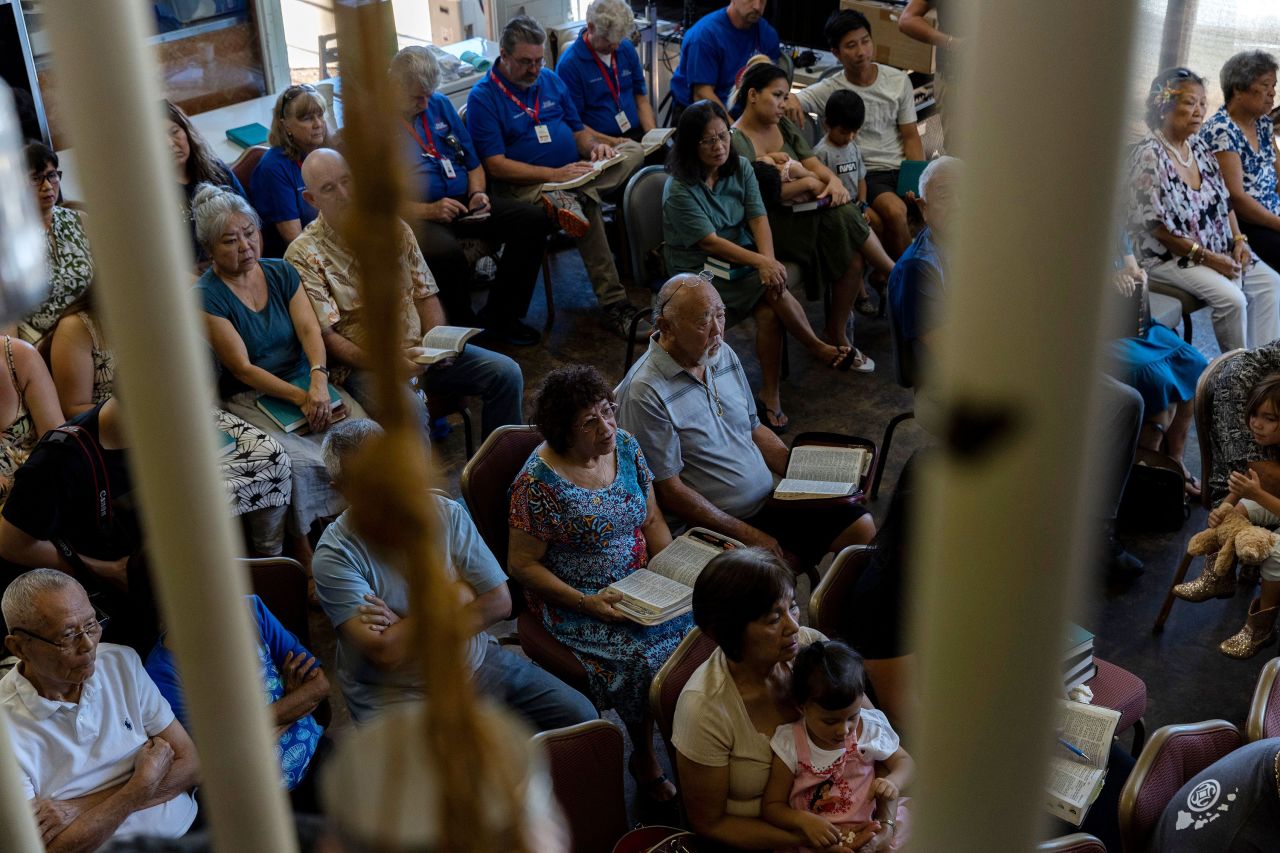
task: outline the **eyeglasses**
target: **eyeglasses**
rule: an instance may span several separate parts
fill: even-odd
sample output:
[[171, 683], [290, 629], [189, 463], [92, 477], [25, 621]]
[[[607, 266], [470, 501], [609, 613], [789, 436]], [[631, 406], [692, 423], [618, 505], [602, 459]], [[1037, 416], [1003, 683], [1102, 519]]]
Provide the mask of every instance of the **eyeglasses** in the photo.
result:
[[688, 277], [676, 288], [672, 292], [668, 297], [659, 304], [656, 313], [660, 317], [664, 309], [669, 302], [682, 290], [687, 287], [696, 287], [712, 281], [712, 274], [706, 270], [702, 270], [696, 274]]
[[729, 132], [726, 132], [703, 138], [699, 142], [700, 146], [708, 148], [716, 147], [718, 145], [723, 146], [728, 145], [731, 137]]
[[38, 188], [46, 182], [55, 186], [59, 184], [64, 173], [60, 170], [52, 170], [38, 174], [32, 174], [29, 179], [32, 186]]
[[74, 653], [82, 637], [86, 637], [96, 643], [100, 637], [110, 617], [95, 607], [95, 620], [77, 629], [73, 629], [63, 634], [57, 641], [48, 639], [26, 629], [20, 628], [12, 628], [12, 633], [20, 633], [52, 646], [64, 654], [70, 654]]
[[616, 416], [619, 406], [614, 402], [604, 402], [592, 415], [588, 417], [579, 425], [578, 429], [585, 434], [597, 433], [604, 422], [616, 424]]
[[529, 69], [543, 66], [545, 61], [545, 57], [539, 57], [528, 59], [520, 59], [508, 57], [508, 60], [513, 66], [524, 69]]
[[281, 119], [285, 118], [287, 105], [294, 99], [304, 92], [313, 94], [317, 94], [317, 90], [313, 85], [304, 83], [305, 84], [296, 84], [286, 89], [283, 95], [281, 103], [280, 114]]

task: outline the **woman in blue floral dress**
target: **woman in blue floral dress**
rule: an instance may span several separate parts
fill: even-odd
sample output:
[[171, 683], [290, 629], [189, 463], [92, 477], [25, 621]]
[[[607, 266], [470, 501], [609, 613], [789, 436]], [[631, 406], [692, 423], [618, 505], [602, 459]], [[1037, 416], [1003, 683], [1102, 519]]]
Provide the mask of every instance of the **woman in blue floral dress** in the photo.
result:
[[653, 493], [651, 473], [635, 438], [616, 427], [613, 393], [594, 367], [559, 368], [548, 375], [538, 395], [534, 420], [546, 440], [529, 457], [512, 487], [509, 518], [510, 532], [509, 571], [524, 586], [529, 604], [550, 632], [573, 652], [587, 672], [591, 696], [598, 708], [614, 707], [628, 729], [634, 749], [629, 767], [643, 790], [652, 799], [664, 801], [675, 796], [675, 787], [665, 778], [652, 748], [652, 720], [646, 708], [650, 681], [693, 625], [688, 614], [649, 628], [630, 621], [615, 606], [622, 596], [605, 588], [641, 568], [672, 540]]

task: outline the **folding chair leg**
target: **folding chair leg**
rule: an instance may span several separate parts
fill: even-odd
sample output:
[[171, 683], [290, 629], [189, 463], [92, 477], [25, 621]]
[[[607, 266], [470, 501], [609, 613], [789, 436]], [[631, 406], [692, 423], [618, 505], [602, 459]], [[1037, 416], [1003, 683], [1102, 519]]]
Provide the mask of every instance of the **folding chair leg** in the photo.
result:
[[467, 461], [471, 459], [475, 451], [474, 443], [472, 418], [468, 407], [464, 406], [458, 411], [463, 422], [465, 454]]
[[544, 332], [548, 330], [553, 326], [555, 317], [555, 307], [551, 274], [550, 255], [549, 251], [544, 252], [542, 267], [544, 291], [547, 313], [546, 321], [544, 325]]
[[1195, 557], [1187, 553], [1180, 562], [1153, 627], [1153, 632], [1158, 633], [1162, 631], [1165, 622], [1170, 614], [1175, 598], [1172, 588], [1183, 582], [1188, 572], [1190, 564]]
[[624, 376], [628, 373], [634, 361], [635, 355], [636, 338], [638, 333], [639, 323], [650, 311], [648, 308], [639, 310], [633, 315], [629, 328], [623, 371]]
[[1193, 335], [1191, 313], [1184, 313], [1182, 316], [1184, 331], [1183, 335], [1184, 339], [1188, 344], [1192, 343]]
[[914, 417], [914, 411], [907, 411], [894, 416], [887, 425], [879, 450], [879, 456], [869, 495], [872, 500], [877, 499], [881, 479], [888, 459], [891, 442], [894, 431], [901, 422]]
[[1133, 737], [1130, 751], [1131, 757], [1136, 759], [1141, 753], [1146, 741], [1146, 730], [1144, 718], [1140, 718], [1132, 725]]

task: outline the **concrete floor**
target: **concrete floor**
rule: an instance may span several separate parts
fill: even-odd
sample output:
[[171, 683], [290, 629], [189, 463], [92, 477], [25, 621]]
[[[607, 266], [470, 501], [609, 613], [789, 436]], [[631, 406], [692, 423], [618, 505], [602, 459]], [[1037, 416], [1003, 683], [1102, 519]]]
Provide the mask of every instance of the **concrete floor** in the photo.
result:
[[[1205, 512], [1197, 507], [1180, 533], [1124, 537], [1127, 547], [1147, 564], [1146, 573], [1126, 584], [1110, 579], [1101, 568], [1092, 569], [1079, 621], [1097, 634], [1096, 653], [1144, 678], [1148, 687], [1147, 732], [1161, 725], [1221, 717], [1243, 725], [1256, 677], [1266, 660], [1276, 653], [1274, 646], [1249, 661], [1234, 661], [1220, 654], [1215, 646], [1241, 625], [1251, 593], [1241, 591], [1234, 600], [1197, 604], [1177, 603], [1162, 635], [1154, 635], [1150, 629], [1188, 537], [1204, 527]], [[890, 340], [885, 320], [857, 317], [855, 343], [878, 362], [873, 375], [837, 373], [817, 363], [793, 346], [790, 378], [784, 386], [783, 404], [792, 422], [789, 436], [812, 429], [865, 435], [879, 443], [889, 418], [911, 407], [911, 394], [894, 382]], [[541, 377], [557, 366], [575, 363], [593, 363], [611, 383], [622, 379], [623, 343], [597, 325], [593, 297], [577, 254], [571, 249], [555, 254], [552, 265], [557, 318], [541, 346], [505, 350], [523, 366], [528, 403]], [[902, 464], [928, 437], [910, 420], [899, 427], [893, 441], [880, 498], [870, 505], [879, 521], [883, 517]], [[465, 455], [459, 428], [434, 448], [448, 489], [455, 494]], [[758, 387], [759, 366], [754, 354], [752, 325], [749, 321], [728, 331], [727, 339], [741, 359], [754, 386]], [[1218, 353], [1207, 312], [1195, 316], [1196, 344], [1210, 358]], [[547, 314], [540, 282], [526, 321], [541, 328]], [[1196, 473], [1200, 463], [1193, 433], [1185, 462]], [[814, 326], [821, 327], [821, 305], [811, 302], [806, 306]], [[336, 721], [346, 717], [335, 689]], [[633, 302], [647, 301], [649, 294], [632, 289]], [[801, 600], [807, 599], [808, 583], [801, 579]], [[634, 785], [627, 779], [628, 798], [634, 803]], [[1201, 565], [1197, 561], [1189, 575], [1195, 577]], [[637, 819], [651, 816], [636, 811]]]

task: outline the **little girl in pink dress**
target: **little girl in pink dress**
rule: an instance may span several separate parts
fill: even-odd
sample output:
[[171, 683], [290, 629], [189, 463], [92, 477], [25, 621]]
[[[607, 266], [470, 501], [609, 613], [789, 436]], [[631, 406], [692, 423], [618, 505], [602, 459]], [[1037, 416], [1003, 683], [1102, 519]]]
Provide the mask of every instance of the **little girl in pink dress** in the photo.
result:
[[[865, 679], [861, 656], [839, 641], [819, 641], [802, 649], [793, 663], [792, 694], [802, 713], [802, 719], [778, 727], [771, 741], [774, 756], [770, 777], [762, 798], [762, 817], [780, 828], [793, 830], [805, 838], [807, 846], [790, 848], [787, 853], [808, 853], [837, 846], [850, 846], [853, 838], [869, 821], [879, 825], [874, 837], [858, 849], [859, 853], [900, 849], [908, 839], [908, 800], [899, 798], [900, 789], [910, 780], [915, 766], [884, 714], [865, 703]], [[879, 763], [887, 772], [882, 776], [875, 775]]]

